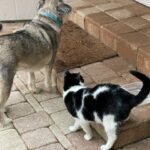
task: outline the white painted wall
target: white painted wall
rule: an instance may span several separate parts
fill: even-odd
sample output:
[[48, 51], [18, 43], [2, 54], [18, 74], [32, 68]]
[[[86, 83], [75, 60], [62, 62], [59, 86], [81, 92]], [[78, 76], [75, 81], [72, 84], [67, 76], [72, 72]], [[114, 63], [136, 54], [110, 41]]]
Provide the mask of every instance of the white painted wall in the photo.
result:
[[138, 2], [146, 6], [150, 7], [150, 0], [135, 0]]
[[0, 21], [9, 20], [25, 20], [32, 19], [36, 12], [37, 12], [38, 0], [0, 0]]

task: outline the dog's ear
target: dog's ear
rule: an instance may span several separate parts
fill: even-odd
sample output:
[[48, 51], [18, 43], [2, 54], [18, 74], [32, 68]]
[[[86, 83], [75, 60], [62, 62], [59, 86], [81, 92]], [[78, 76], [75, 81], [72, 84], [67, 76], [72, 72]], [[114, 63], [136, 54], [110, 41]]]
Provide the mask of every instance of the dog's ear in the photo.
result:
[[39, 5], [38, 9], [42, 8], [43, 6], [46, 2], [46, 0], [41, 0], [39, 1]]

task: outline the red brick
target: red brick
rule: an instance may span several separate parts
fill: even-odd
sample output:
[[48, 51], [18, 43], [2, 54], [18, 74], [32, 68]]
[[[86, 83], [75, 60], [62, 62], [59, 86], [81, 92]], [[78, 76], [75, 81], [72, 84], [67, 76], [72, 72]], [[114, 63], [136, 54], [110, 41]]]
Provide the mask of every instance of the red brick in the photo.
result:
[[100, 27], [100, 26], [111, 23], [117, 21], [112, 17], [111, 17], [108, 15], [102, 12], [93, 14], [87, 16], [86, 19], [94, 24], [95, 24]]
[[144, 73], [149, 76], [150, 76], [150, 46], [144, 46], [146, 47], [141, 47], [139, 50], [137, 60], [137, 66], [138, 70]]
[[117, 40], [117, 45], [116, 43], [117, 47], [116, 45], [117, 48], [116, 48], [119, 55], [120, 56], [124, 58], [128, 63], [130, 63], [136, 67], [137, 61], [137, 48], [133, 46], [126, 41], [120, 38], [120, 39]]
[[146, 138], [148, 139], [145, 139], [141, 141], [130, 145], [123, 148], [123, 150], [149, 150], [150, 146], [150, 138]]
[[142, 16], [140, 16], [146, 20], [150, 21], [150, 13], [148, 14], [146, 14]]
[[118, 74], [120, 75], [124, 73], [129, 72], [129, 70], [135, 69], [134, 68], [134, 67], [126, 62], [125, 60], [120, 57], [113, 57], [115, 58], [108, 59], [104, 61], [104, 64], [108, 67], [110, 68]]
[[96, 7], [102, 11], [106, 11], [118, 8], [122, 6], [120, 3], [110, 2], [109, 3], [101, 4], [97, 4]]
[[118, 20], [119, 20], [132, 17], [135, 15], [130, 11], [124, 8], [118, 8], [120, 9], [110, 10], [112, 11], [107, 11], [106, 13], [111, 16]]
[[139, 32], [133, 32], [131, 33], [124, 34], [119, 36], [121, 37], [117, 40], [117, 50], [120, 56], [121, 56], [127, 60], [127, 61], [135, 66], [137, 65], [137, 51], [138, 47], [146, 45], [148, 45], [150, 41], [150, 38]]
[[103, 63], [99, 62], [97, 63], [96, 63], [88, 65], [81, 67], [81, 71], [82, 70], [89, 76], [95, 81], [93, 82], [100, 83], [103, 81], [107, 81], [113, 78], [117, 77], [117, 74], [105, 65]]
[[138, 3], [134, 3], [136, 4], [127, 5], [125, 8], [129, 10], [137, 16], [139, 16], [150, 12], [150, 9], [147, 7]]
[[98, 25], [86, 19], [85, 22], [85, 30], [91, 35], [95, 38], [98, 39], [100, 39], [100, 28], [101, 27], [97, 26]]
[[116, 22], [106, 25], [102, 26], [101, 29], [101, 41], [106, 45], [114, 50], [116, 50], [116, 44], [118, 36], [118, 35], [126, 33], [133, 32], [134, 30], [130, 27], [126, 25], [121, 22]]
[[76, 146], [76, 150], [93, 150], [91, 149], [96, 150], [98, 150], [103, 143], [104, 145], [104, 142], [102, 138], [96, 133], [94, 131], [94, 136], [92, 140], [90, 141], [86, 141], [84, 138], [84, 134], [81, 130], [80, 132], [71, 133], [67, 135], [67, 137], [70, 141], [75, 148]]
[[128, 83], [137, 82], [139, 82], [139, 80], [134, 76], [129, 73], [126, 73], [122, 74], [122, 77], [126, 79]]
[[149, 37], [150, 37], [150, 27], [148, 28], [140, 31], [142, 32], [142, 33]]
[[150, 22], [140, 17], [133, 17], [131, 18], [130, 18], [123, 20], [124, 23], [136, 30], [138, 30], [150, 27]]
[[100, 3], [108, 3], [110, 1], [108, 0], [84, 0], [84, 1], [88, 2], [87, 1], [94, 5], [96, 5]]

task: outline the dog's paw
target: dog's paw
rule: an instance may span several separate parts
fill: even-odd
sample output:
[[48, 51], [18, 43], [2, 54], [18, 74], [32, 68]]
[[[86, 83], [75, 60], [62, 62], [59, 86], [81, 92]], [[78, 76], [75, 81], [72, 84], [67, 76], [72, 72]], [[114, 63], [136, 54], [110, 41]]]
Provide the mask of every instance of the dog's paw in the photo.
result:
[[106, 145], [102, 145], [100, 148], [100, 150], [109, 150], [109, 149]]
[[10, 124], [12, 121], [13, 120], [9, 118], [5, 118], [4, 122], [2, 123], [4, 126]]
[[33, 89], [29, 88], [30, 92], [34, 94], [37, 94], [41, 92], [41, 89], [39, 88], [35, 88]]
[[85, 134], [84, 137], [85, 140], [90, 141], [91, 140], [93, 136], [89, 134]]

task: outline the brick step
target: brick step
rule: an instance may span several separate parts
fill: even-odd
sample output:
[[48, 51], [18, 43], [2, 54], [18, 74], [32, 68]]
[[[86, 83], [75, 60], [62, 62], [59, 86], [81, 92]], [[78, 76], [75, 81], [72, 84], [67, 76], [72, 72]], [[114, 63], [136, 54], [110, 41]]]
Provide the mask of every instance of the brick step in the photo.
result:
[[73, 7], [73, 11], [71, 17], [70, 15], [70, 20], [77, 24], [83, 29], [100, 41], [118, 53], [122, 57], [127, 60], [131, 64], [132, 64], [140, 71], [150, 76], [150, 10], [149, 8], [138, 3], [132, 0], [124, 0], [126, 1], [118, 0], [79, 0], [73, 1], [67, 1]]
[[[150, 94], [147, 99], [144, 101], [143, 105], [137, 107], [133, 109], [129, 117], [129, 120], [124, 123], [120, 128], [119, 132], [118, 133], [118, 138], [114, 146], [114, 148], [120, 148], [125, 146], [139, 141], [150, 137], [150, 127], [149, 129], [150, 123]], [[73, 72], [79, 72], [84, 76], [85, 82], [87, 86], [92, 87], [101, 81], [105, 83], [113, 83], [122, 85], [125, 88], [129, 91], [134, 94], [137, 94], [141, 88], [141, 82], [140, 82], [130, 74], [129, 73], [125, 73], [125, 77], [124, 75], [120, 76], [120, 75], [115, 76], [112, 72], [108, 75], [109, 71], [113, 71], [111, 69], [106, 67], [104, 63], [100, 62], [99, 63], [89, 64], [91, 65], [84, 66], [80, 68], [71, 69], [70, 71]], [[97, 124], [93, 123], [92, 126], [102, 138], [106, 141], [107, 141], [107, 137], [105, 132], [103, 128], [100, 124]], [[57, 83], [58, 90], [59, 90], [61, 94], [63, 91], [63, 72], [62, 72], [58, 74]], [[101, 68], [101, 67], [104, 69], [97, 71], [95, 69], [99, 70], [97, 69]], [[100, 77], [101, 73], [102, 75], [104, 72], [104, 77]], [[106, 74], [107, 77], [105, 77]]]
[[[61, 45], [58, 54], [56, 63], [55, 68], [58, 73], [57, 80], [57, 85], [58, 89], [62, 94], [63, 88], [63, 83], [64, 69], [68, 69], [72, 72], [80, 72], [84, 77], [86, 85], [91, 87], [99, 83], [110, 83], [119, 84], [127, 88], [131, 93], [137, 93], [141, 87], [141, 83], [133, 76], [128, 71], [132, 69], [136, 69], [128, 63], [121, 57], [116, 56], [112, 49], [106, 46], [86, 33], [86, 32], [70, 22], [64, 26], [62, 36]], [[150, 118], [148, 114], [150, 105], [146, 105], [137, 107], [133, 110], [130, 116], [130, 120], [123, 124], [121, 128], [119, 133], [119, 137], [115, 145], [115, 148], [119, 148], [129, 144], [146, 138], [150, 136], [149, 128], [148, 127], [150, 124]], [[93, 128], [106, 140], [106, 135], [103, 129], [100, 125], [92, 124]]]

